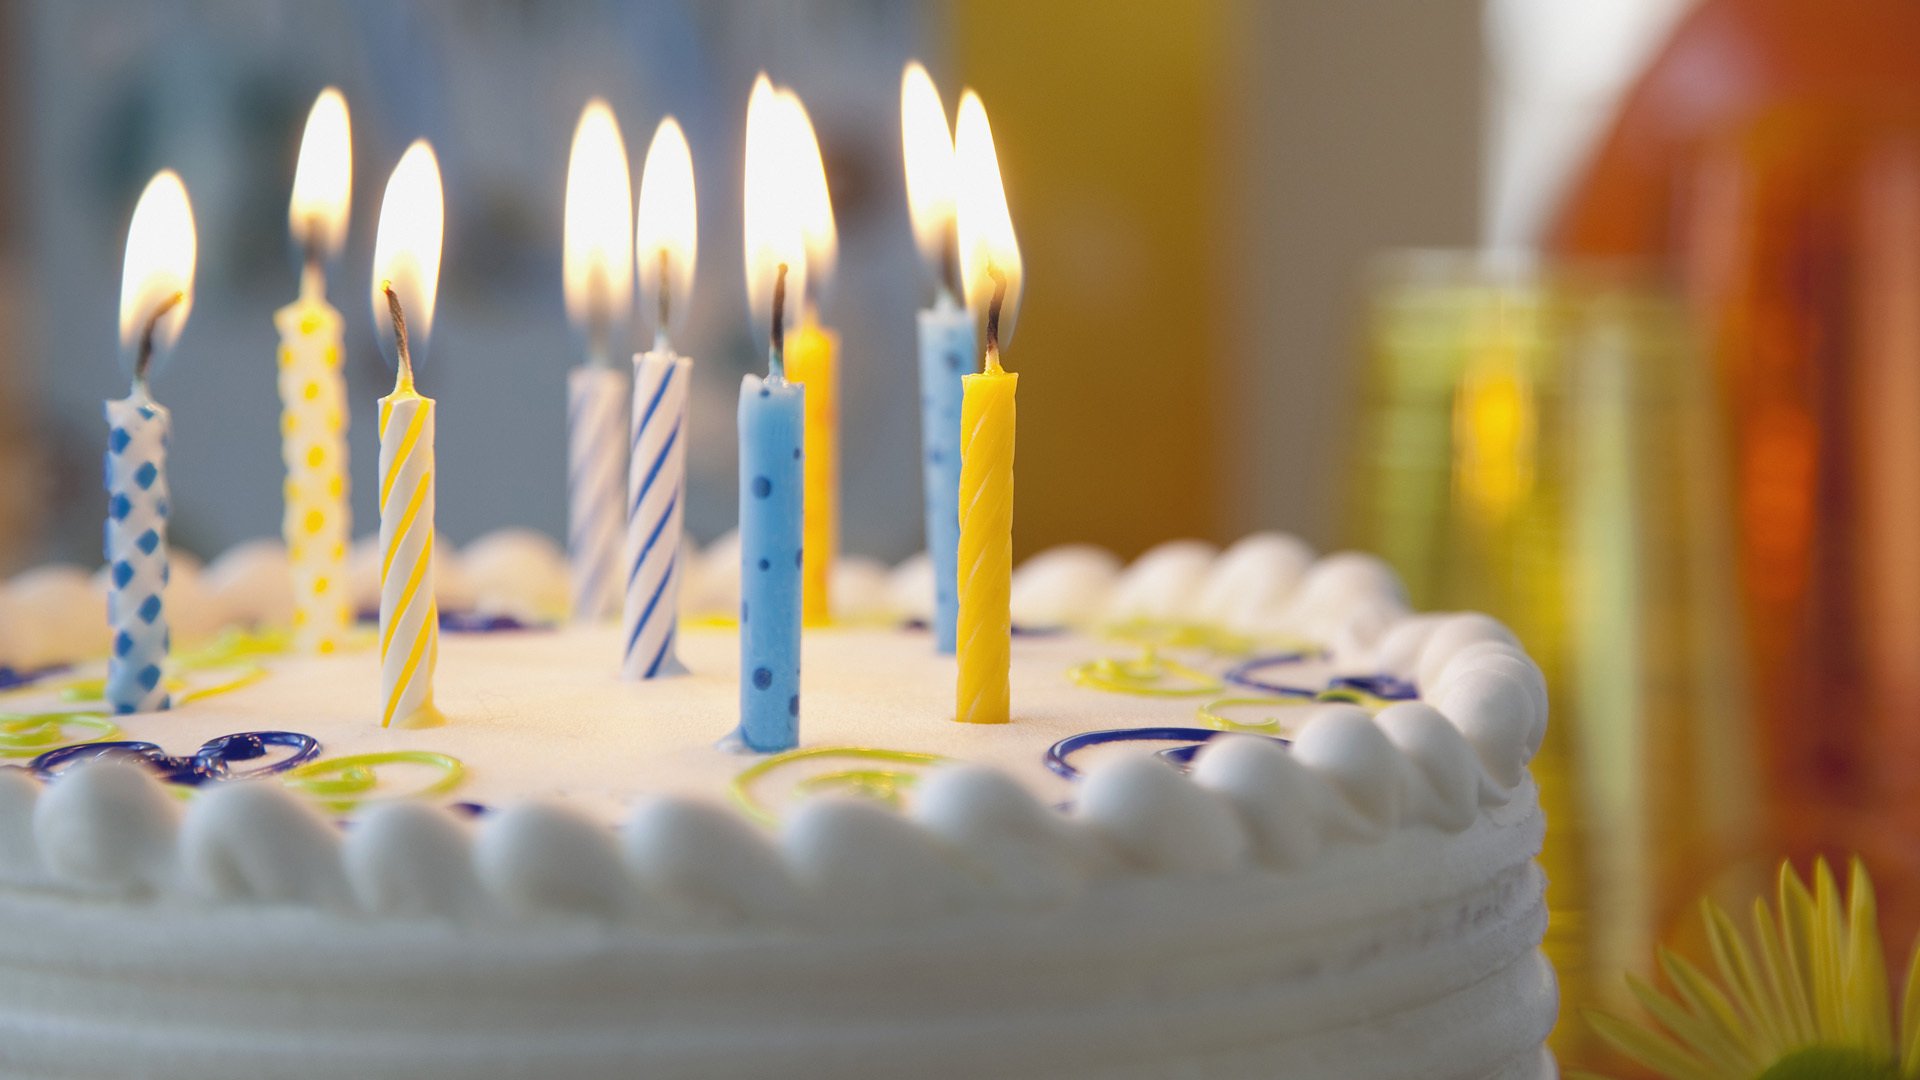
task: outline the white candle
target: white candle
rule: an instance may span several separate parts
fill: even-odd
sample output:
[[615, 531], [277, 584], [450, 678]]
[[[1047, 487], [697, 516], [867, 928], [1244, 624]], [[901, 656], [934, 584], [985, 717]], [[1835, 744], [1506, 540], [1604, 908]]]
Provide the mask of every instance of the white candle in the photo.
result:
[[635, 234], [643, 318], [652, 321], [656, 336], [655, 348], [634, 358], [632, 451], [628, 474], [623, 672], [627, 678], [642, 679], [685, 672], [676, 653], [679, 585], [686, 573], [682, 543], [691, 362], [673, 351], [671, 330], [684, 322], [695, 264], [697, 233], [694, 180], [689, 149], [678, 123], [669, 116], [657, 128], [644, 164]]
[[615, 116], [602, 99], [589, 101], [577, 125], [570, 155], [565, 202], [563, 249], [565, 297], [570, 318], [587, 338], [587, 363], [569, 374], [568, 548], [572, 583], [572, 615], [576, 622], [597, 622], [614, 614], [620, 608], [623, 487], [627, 466], [628, 372], [612, 365], [612, 336], [633, 299], [633, 221], [628, 160]]
[[165, 469], [171, 417], [151, 398], [147, 380], [153, 360], [176, 342], [189, 310], [198, 244], [188, 194], [176, 173], [166, 169], [150, 181], [138, 202], [129, 228], [120, 307], [120, 342], [131, 359], [133, 386], [127, 399], [106, 403], [109, 437], [104, 473], [109, 496], [105, 544], [109, 568], [108, 618], [112, 636], [104, 698], [115, 713], [131, 713], [166, 709], [170, 704], [164, 677], [171, 642], [163, 603], [168, 574], [167, 528], [170, 494]]

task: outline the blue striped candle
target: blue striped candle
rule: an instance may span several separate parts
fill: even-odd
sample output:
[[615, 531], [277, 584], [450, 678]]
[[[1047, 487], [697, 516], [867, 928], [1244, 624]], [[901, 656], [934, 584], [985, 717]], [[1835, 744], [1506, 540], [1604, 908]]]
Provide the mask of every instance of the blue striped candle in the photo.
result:
[[572, 593], [572, 617], [575, 622], [593, 623], [612, 616], [620, 609], [620, 575], [627, 433], [624, 410], [628, 397], [628, 377], [622, 370], [589, 364], [572, 370], [568, 377], [568, 547]]
[[935, 305], [918, 314], [926, 546], [933, 567], [934, 599], [932, 629], [938, 654], [953, 655], [956, 647], [958, 559], [962, 377], [973, 370], [976, 351], [974, 323], [967, 311], [956, 303], [950, 292], [943, 289]]
[[800, 698], [804, 386], [786, 381], [777, 357], [769, 377], [744, 376], [739, 402], [740, 472], [739, 509], [741, 552], [741, 721], [738, 738], [748, 749], [760, 752], [780, 752], [797, 747]]
[[170, 436], [170, 414], [151, 399], [142, 380], [126, 399], [106, 403], [105, 414], [110, 428], [104, 475], [110, 503], [105, 531], [105, 553], [109, 567], [108, 618], [113, 637], [105, 689], [106, 703], [117, 714], [165, 710], [171, 705], [163, 677], [171, 640], [164, 608], [164, 591], [169, 577], [167, 531], [170, 499], [164, 464]]
[[632, 680], [685, 673], [676, 653], [679, 584], [686, 574], [682, 549], [690, 362], [663, 344], [634, 358], [630, 465], [628, 470], [623, 674]]

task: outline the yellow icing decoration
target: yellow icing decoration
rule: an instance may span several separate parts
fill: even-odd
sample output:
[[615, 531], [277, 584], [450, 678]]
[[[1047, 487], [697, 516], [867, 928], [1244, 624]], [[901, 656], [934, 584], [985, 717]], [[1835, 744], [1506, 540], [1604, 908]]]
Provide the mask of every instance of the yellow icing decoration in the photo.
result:
[[[1199, 722], [1207, 727], [1223, 731], [1289, 736], [1292, 732], [1288, 722], [1283, 716], [1265, 711], [1272, 708], [1295, 709], [1314, 704], [1314, 699], [1299, 697], [1233, 697], [1213, 700], [1199, 707], [1197, 713]], [[1228, 716], [1229, 710], [1255, 709], [1262, 710], [1262, 714], [1256, 718]]]
[[[416, 751], [387, 751], [320, 759], [295, 768], [282, 776], [286, 786], [314, 799], [331, 813], [348, 813], [371, 803], [441, 795], [455, 788], [464, 779], [465, 767], [458, 759], [438, 752]], [[380, 770], [396, 765], [415, 766], [429, 770], [430, 780], [422, 785], [382, 791]]]
[[0, 713], [0, 758], [30, 758], [64, 746], [111, 740], [122, 732], [115, 723], [101, 715], [88, 712], [54, 712], [38, 714], [22, 714]]
[[917, 766], [924, 768], [951, 760], [936, 754], [865, 747], [846, 746], [805, 748], [776, 754], [743, 769], [729, 785], [729, 796], [751, 817], [764, 824], [775, 824], [777, 815], [754, 795], [754, 785], [771, 773], [799, 762], [842, 759], [857, 763], [852, 766], [806, 775], [792, 785], [794, 799], [827, 792], [870, 798], [897, 807], [918, 780], [919, 771], [884, 766]]
[[1100, 659], [1076, 666], [1068, 672], [1075, 684], [1102, 691], [1161, 697], [1179, 697], [1217, 694], [1225, 687], [1222, 680], [1201, 670], [1161, 656], [1155, 647], [1145, 647], [1138, 659]]

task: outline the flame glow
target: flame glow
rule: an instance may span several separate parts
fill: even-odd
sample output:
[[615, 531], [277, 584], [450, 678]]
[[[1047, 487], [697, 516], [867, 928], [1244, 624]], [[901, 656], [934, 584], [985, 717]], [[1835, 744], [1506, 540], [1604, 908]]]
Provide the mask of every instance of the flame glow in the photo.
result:
[[1003, 347], [1012, 340], [1022, 290], [1022, 261], [1008, 206], [986, 111], [977, 94], [969, 90], [962, 96], [956, 124], [957, 226], [960, 264], [967, 305], [977, 319], [984, 316], [995, 287], [990, 271], [997, 271], [1005, 279], [1005, 294], [999, 326], [999, 340]]
[[587, 103], [577, 125], [570, 153], [564, 204], [563, 256], [565, 301], [568, 314], [577, 326], [591, 329], [626, 316], [633, 302], [633, 211], [629, 162], [617, 121], [608, 103], [596, 98]]
[[646, 154], [639, 194], [634, 243], [637, 255], [642, 320], [658, 321], [664, 289], [669, 326], [653, 327], [662, 336], [684, 324], [694, 275], [697, 246], [697, 217], [694, 172], [687, 140], [674, 117], [662, 119]]
[[444, 206], [440, 173], [433, 150], [425, 140], [417, 140], [406, 150], [393, 172], [386, 187], [377, 229], [371, 286], [372, 309], [377, 336], [384, 351], [393, 348], [394, 328], [383, 286], [390, 282], [399, 299], [408, 326], [412, 355], [417, 359], [425, 353], [433, 321], [444, 227]]
[[823, 161], [814, 127], [803, 103], [790, 89], [781, 88], [779, 95], [791, 163], [788, 176], [794, 191], [808, 264], [807, 281], [817, 295], [831, 280], [837, 257], [837, 231]]
[[290, 230], [298, 242], [310, 246], [313, 256], [324, 259], [337, 254], [343, 245], [347, 229], [351, 194], [352, 156], [349, 117], [345, 100], [338, 88], [328, 87], [319, 94], [308, 116], [297, 161], [289, 213]]
[[119, 315], [119, 336], [122, 347], [130, 353], [137, 348], [147, 324], [161, 307], [177, 293], [182, 297], [154, 326], [154, 348], [163, 353], [176, 342], [191, 309], [197, 253], [197, 236], [189, 196], [179, 176], [170, 169], [159, 172], [150, 180], [137, 203], [128, 230]]
[[763, 72], [755, 82], [749, 101], [746, 124], [743, 217], [746, 280], [750, 313], [763, 338], [771, 323], [772, 300], [778, 267], [787, 266], [786, 290], [789, 298], [782, 324], [792, 326], [803, 295], [807, 271], [802, 208], [792, 173], [791, 141], [779, 96]]
[[901, 91], [902, 142], [907, 196], [915, 243], [925, 264], [944, 282], [949, 271], [944, 262], [952, 257], [950, 245], [955, 223], [955, 155], [953, 138], [939, 93], [924, 67], [916, 61], [908, 64], [903, 73]]

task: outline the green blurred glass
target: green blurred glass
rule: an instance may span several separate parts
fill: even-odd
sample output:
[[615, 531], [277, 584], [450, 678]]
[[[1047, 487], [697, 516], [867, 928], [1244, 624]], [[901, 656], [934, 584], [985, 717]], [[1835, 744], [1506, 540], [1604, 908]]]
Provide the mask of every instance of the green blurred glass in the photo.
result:
[[1564, 1065], [1595, 1062], [1581, 1007], [1622, 1004], [1621, 972], [1650, 965], [1654, 946], [1719, 875], [1735, 871], [1750, 848], [1757, 809], [1740, 659], [1726, 471], [1709, 375], [1691, 348], [1677, 302], [1655, 282], [1617, 267], [1544, 268], [1531, 260], [1465, 252], [1402, 252], [1375, 266], [1366, 315], [1366, 370], [1348, 485], [1351, 542], [1388, 557], [1401, 572], [1419, 609], [1482, 609], [1506, 621], [1543, 665], [1553, 695], [1553, 722], [1534, 770], [1548, 814], [1549, 952], [1562, 979], [1563, 1019], [1553, 1041]]

